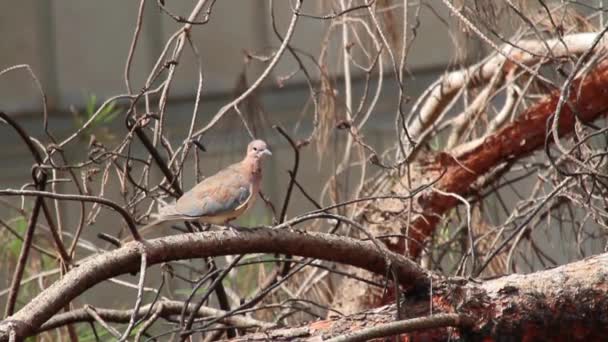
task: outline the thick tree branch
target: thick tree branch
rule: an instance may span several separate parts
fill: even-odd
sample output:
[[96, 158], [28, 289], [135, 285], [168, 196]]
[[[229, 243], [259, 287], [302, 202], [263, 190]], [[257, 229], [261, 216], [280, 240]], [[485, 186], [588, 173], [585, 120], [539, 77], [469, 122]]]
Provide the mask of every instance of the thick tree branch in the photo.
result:
[[410, 260], [398, 254], [379, 249], [375, 244], [345, 237], [321, 233], [311, 233], [295, 230], [282, 230], [263, 228], [257, 228], [249, 231], [236, 233], [229, 231], [209, 232], [177, 235], [146, 241], [129, 243], [116, 250], [89, 257], [28, 303], [19, 311], [0, 323], [0, 341], [7, 341], [12, 328], [20, 339], [33, 334], [68, 302], [90, 288], [103, 281], [119, 275], [138, 271], [140, 263], [140, 249], [144, 248], [149, 266], [160, 263], [175, 260], [250, 253], [280, 253], [320, 259], [342, 263], [362, 268], [383, 276], [391, 266], [404, 288], [427, 287], [430, 274], [420, 268]]
[[[560, 91], [556, 90], [519, 115], [518, 119], [485, 138], [483, 142], [476, 145], [463, 153], [453, 156], [442, 153], [430, 163], [413, 165], [413, 186], [425, 183], [443, 173], [440, 180], [432, 186], [441, 192], [466, 196], [471, 193], [471, 186], [503, 162], [512, 162], [542, 148], [547, 138], [547, 127], [551, 127], [551, 119], [560, 97]], [[428, 189], [414, 201], [414, 211], [421, 214], [412, 217], [411, 224], [408, 217], [397, 217], [397, 213], [408, 210], [406, 201], [387, 200], [374, 203], [368, 207], [362, 216], [369, 224], [369, 229], [377, 234], [401, 231], [410, 231], [407, 242], [402, 239], [389, 245], [393, 250], [404, 252], [406, 246], [410, 256], [414, 258], [418, 257], [426, 240], [433, 234], [442, 215], [459, 204], [458, 199]], [[584, 75], [572, 82], [570, 95], [559, 119], [559, 134], [563, 136], [572, 133], [576, 118], [584, 122], [590, 122], [608, 114], [608, 62], [603, 62]], [[341, 311], [354, 312], [380, 304], [377, 298], [368, 295], [365, 302], [358, 301], [365, 296], [342, 297], [338, 294], [336, 301], [340, 306]], [[378, 293], [366, 285], [355, 284], [346, 278], [341, 286], [349, 286], [349, 291], [340, 292], [346, 294], [355, 292], [365, 294]], [[396, 193], [402, 193], [407, 190], [399, 183], [391, 189]], [[407, 178], [403, 178], [403, 183], [408, 184]]]
[[[608, 330], [608, 317], [605, 313], [608, 306], [608, 254], [603, 254], [552, 269], [524, 275], [516, 274], [482, 282], [471, 281], [461, 278], [445, 279], [433, 284], [432, 297], [418, 294], [405, 295], [402, 316], [404, 321], [394, 321], [397, 314], [395, 305], [390, 305], [343, 317], [314, 322], [305, 326], [286, 329], [279, 329], [246, 335], [234, 341], [318, 341], [336, 337], [336, 341], [359, 341], [363, 332], [371, 333], [365, 336], [370, 339], [402, 333], [400, 341], [442, 341], [455, 340], [478, 341], [497, 341], [509, 336], [515, 341], [543, 341], [604, 340]], [[347, 336], [356, 337], [350, 340]]]
[[[438, 158], [435, 163], [427, 169], [446, 170], [444, 175], [435, 187], [444, 192], [466, 195], [474, 182], [501, 162], [525, 157], [530, 153], [541, 148], [548, 137], [547, 128], [556, 109], [560, 94], [559, 89], [521, 114], [517, 120], [485, 139], [484, 143], [463, 155], [457, 157], [457, 162], [451, 157]], [[604, 62], [587, 74], [575, 80], [570, 86], [568, 105], [563, 108], [559, 118], [558, 131], [561, 137], [572, 133], [576, 119], [586, 122], [590, 122], [608, 113], [608, 62]], [[421, 250], [421, 244], [433, 231], [442, 214], [459, 204], [458, 200], [452, 196], [447, 196], [438, 192], [430, 191], [419, 200], [423, 213], [413, 222], [409, 244], [410, 256], [417, 257]]]
[[472, 321], [465, 316], [454, 314], [439, 314], [431, 316], [409, 319], [410, 320], [392, 322], [361, 330], [356, 331], [327, 340], [327, 342], [364, 342], [374, 338], [386, 337], [405, 333], [422, 331], [424, 330], [451, 326], [458, 327], [467, 327], [472, 325]]
[[[445, 108], [459, 90], [466, 86], [473, 86], [490, 79], [497, 73], [501, 72], [505, 73], [517, 67], [513, 61], [528, 65], [540, 62], [545, 63], [554, 62], [559, 58], [582, 54], [591, 48], [594, 41], [601, 32], [586, 32], [573, 34], [558, 38], [551, 39], [544, 42], [540, 40], [525, 40], [506, 45], [502, 48], [500, 53], [468, 68], [452, 72], [443, 77], [431, 88], [426, 97], [420, 97], [424, 103], [419, 106], [414, 106], [415, 109], [420, 107], [418, 115], [410, 124], [408, 128], [408, 133], [416, 139], [433, 123], [436, 118]], [[606, 38], [603, 38], [597, 49], [606, 46]], [[546, 50], [547, 45], [551, 47], [550, 51]]]

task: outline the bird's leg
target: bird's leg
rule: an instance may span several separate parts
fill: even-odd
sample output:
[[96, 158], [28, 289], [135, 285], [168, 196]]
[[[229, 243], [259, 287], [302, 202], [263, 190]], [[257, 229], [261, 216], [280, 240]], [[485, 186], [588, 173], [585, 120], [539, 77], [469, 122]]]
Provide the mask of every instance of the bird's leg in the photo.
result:
[[189, 223], [193, 229], [194, 232], [202, 232], [207, 231], [211, 228], [211, 224], [206, 223], [202, 222], [194, 221], [193, 221], [185, 223], [188, 225]]

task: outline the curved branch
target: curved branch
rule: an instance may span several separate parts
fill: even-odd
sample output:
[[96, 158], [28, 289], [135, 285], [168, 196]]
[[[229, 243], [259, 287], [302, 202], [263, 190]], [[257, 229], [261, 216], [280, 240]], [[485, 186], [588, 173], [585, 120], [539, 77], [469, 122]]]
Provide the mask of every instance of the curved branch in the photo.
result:
[[[491, 135], [484, 138], [484, 142], [473, 149], [459, 156], [457, 162], [450, 158], [438, 158], [435, 165], [431, 165], [428, 169], [445, 169], [445, 174], [435, 187], [443, 191], [463, 195], [470, 193], [470, 186], [480, 177], [488, 172], [502, 161], [522, 158], [541, 148], [551, 133], [546, 131], [547, 124], [553, 118], [560, 96], [559, 90], [551, 93], [519, 115], [518, 119]], [[560, 116], [558, 133], [560, 137], [573, 133], [576, 120], [583, 122], [590, 122], [608, 114], [608, 99], [606, 95], [608, 82], [608, 61], [604, 61], [586, 75], [577, 78], [570, 85], [571, 92], [568, 100], [569, 106], [563, 108]], [[409, 245], [410, 256], [416, 258], [421, 251], [420, 243], [432, 234], [441, 215], [457, 205], [459, 200], [436, 192], [429, 192], [420, 199], [422, 214], [412, 222], [412, 233]]]
[[280, 253], [320, 259], [342, 263], [362, 268], [383, 276], [391, 266], [405, 288], [428, 286], [430, 274], [408, 259], [398, 254], [379, 249], [372, 243], [345, 237], [321, 233], [311, 233], [295, 230], [281, 230], [265, 228], [257, 228], [244, 232], [220, 231], [177, 235], [146, 241], [129, 243], [118, 249], [88, 258], [28, 303], [19, 311], [0, 323], [0, 341], [8, 341], [10, 331], [14, 328], [17, 338], [23, 338], [34, 333], [67, 303], [88, 289], [103, 281], [119, 275], [137, 271], [140, 265], [141, 248], [145, 249], [148, 266], [174, 260], [249, 253]]
[[[90, 314], [85, 308], [82, 308], [58, 314], [42, 325], [36, 333], [40, 333], [46, 331], [73, 323], [86, 322], [93, 322], [94, 318]], [[266, 322], [244, 316], [236, 315], [223, 318], [219, 322], [237, 327], [252, 327], [256, 326], [266, 329], [276, 326], [272, 323]], [[133, 314], [133, 310], [122, 310], [95, 308], [95, 312], [103, 319], [108, 322], [117, 323], [129, 323], [130, 319]], [[167, 317], [181, 314], [186, 303], [178, 301], [164, 300], [156, 304], [152, 311], [156, 313], [161, 317]], [[200, 307], [196, 313], [196, 317], [217, 317], [226, 315], [226, 311], [221, 310], [209, 307]], [[150, 305], [140, 307], [134, 318], [140, 319], [146, 315], [151, 309]], [[191, 304], [186, 307], [186, 313], [191, 313], [194, 309], [194, 304]]]
[[327, 340], [327, 342], [363, 342], [371, 339], [396, 335], [416, 331], [420, 331], [435, 328], [454, 326], [469, 326], [473, 323], [469, 317], [458, 314], [439, 314], [435, 315], [414, 318], [403, 321], [397, 321], [383, 324], [369, 328], [359, 330]]
[[[587, 51], [601, 32], [587, 32], [568, 35], [562, 38], [549, 39], [544, 42], [537, 40], [523, 40], [511, 45], [506, 45], [501, 49], [501, 53], [468, 68], [452, 72], [443, 77], [437, 82], [432, 87], [427, 93], [428, 96], [419, 98], [422, 103], [415, 105], [412, 113], [419, 108], [418, 115], [408, 124], [408, 132], [416, 140], [442, 111], [455, 95], [457, 91], [466, 86], [467, 83], [476, 84], [483, 80], [488, 80], [498, 72], [507, 72], [515, 67], [514, 63], [506, 61], [513, 60], [524, 65], [531, 65], [540, 61], [545, 58], [547, 53], [556, 58], [574, 55], [579, 55]], [[596, 50], [606, 46], [607, 39], [603, 38]], [[546, 51], [546, 45], [551, 47], [553, 51]], [[560, 43], [560, 39], [565, 43]]]
[[192, 137], [194, 139], [208, 131], [212, 127], [232, 108], [237, 106], [240, 103], [259, 87], [268, 76], [277, 64], [285, 51], [293, 35], [299, 14], [303, 1], [299, 0], [296, 4], [291, 20], [283, 41], [279, 48], [266, 68], [253, 84], [233, 101], [223, 106], [213, 117], [208, 124], [193, 134]]
[[0, 196], [36, 196], [67, 200], [98, 203], [108, 206], [120, 214], [126, 222], [129, 229], [135, 240], [141, 240], [141, 236], [137, 230], [135, 222], [131, 216], [123, 207], [112, 201], [101, 197], [85, 195], [65, 194], [54, 193], [52, 192], [28, 190], [4, 189], [0, 191]]
[[[515, 274], [483, 281], [460, 278], [446, 278], [434, 282], [429, 296], [422, 296], [418, 293], [406, 293], [404, 297], [406, 312], [401, 312], [395, 304], [378, 307], [351, 315], [310, 322], [300, 326], [247, 334], [231, 341], [235, 342], [276, 341], [356, 341], [371, 340], [379, 337], [400, 334], [399, 341], [499, 341], [503, 340], [526, 341], [603, 341], [608, 333], [608, 317], [605, 313], [608, 306], [608, 288], [606, 280], [608, 276], [608, 252], [551, 269], [527, 274]], [[397, 315], [405, 315], [403, 322], [394, 320]], [[448, 326], [458, 326], [460, 329], [449, 329]]]

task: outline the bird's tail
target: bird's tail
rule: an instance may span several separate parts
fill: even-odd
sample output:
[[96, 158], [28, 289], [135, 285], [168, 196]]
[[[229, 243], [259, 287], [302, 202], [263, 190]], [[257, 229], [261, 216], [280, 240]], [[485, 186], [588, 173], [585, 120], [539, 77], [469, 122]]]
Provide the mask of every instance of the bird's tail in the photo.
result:
[[161, 218], [156, 219], [142, 227], [138, 229], [139, 233], [143, 235], [146, 231], [159, 225], [169, 220], [166, 219], [161, 217]]
[[[145, 232], [152, 228], [157, 226], [162, 223], [179, 219], [179, 215], [178, 215], [174, 204], [159, 204], [158, 210], [158, 214], [153, 214], [150, 216], [154, 219], [151, 222], [138, 229], [140, 235], [144, 236]], [[122, 241], [124, 243], [132, 240], [132, 237], [128, 237]]]
[[164, 218], [169, 219], [180, 216], [177, 211], [176, 208], [176, 204], [174, 203], [169, 204], [165, 203], [161, 205], [159, 202], [158, 210], [158, 214], [152, 215], [157, 219]]

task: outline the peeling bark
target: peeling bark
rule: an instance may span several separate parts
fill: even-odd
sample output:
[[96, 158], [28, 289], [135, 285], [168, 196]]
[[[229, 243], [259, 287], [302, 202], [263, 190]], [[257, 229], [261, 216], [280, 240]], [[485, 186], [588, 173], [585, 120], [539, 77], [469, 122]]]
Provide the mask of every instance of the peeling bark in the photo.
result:
[[[496, 167], [499, 163], [524, 157], [542, 147], [546, 139], [554, 139], [546, 134], [547, 128], [555, 111], [560, 95], [560, 91], [554, 91], [544, 99], [521, 114], [517, 120], [485, 139], [484, 143], [455, 160], [450, 156], [442, 153], [433, 164], [426, 169], [437, 173], [445, 169], [445, 174], [435, 187], [445, 192], [467, 195], [472, 184], [479, 178]], [[581, 122], [590, 122], [608, 113], [608, 62], [604, 62], [587, 75], [574, 81], [570, 87], [569, 105], [563, 107], [559, 120], [559, 135], [564, 136], [570, 134], [574, 130], [575, 114]], [[414, 258], [419, 256], [422, 242], [431, 235], [442, 214], [459, 204], [456, 198], [428, 190], [418, 201], [424, 214], [414, 220], [412, 226], [409, 247], [409, 255]]]
[[[419, 111], [419, 115], [408, 127], [409, 134], [416, 138], [433, 123], [435, 118], [443, 111], [459, 90], [466, 86], [472, 87], [491, 79], [498, 73], [506, 74], [517, 67], [513, 60], [525, 65], [532, 65], [543, 61], [541, 57], [548, 54], [556, 58], [561, 58], [581, 54], [590, 49], [599, 32], [587, 32], [568, 35], [561, 38], [556, 38], [546, 41], [546, 45], [540, 40], [523, 40], [511, 44], [507, 44], [502, 47], [502, 54], [496, 54], [487, 60], [464, 69], [448, 73], [435, 84], [425, 100]], [[604, 36], [596, 50], [606, 46], [607, 40]], [[545, 47], [551, 46], [552, 51], [549, 53]]]
[[[560, 95], [560, 91], [554, 91], [519, 115], [518, 119], [489, 136], [480, 144], [461, 155], [455, 156], [443, 153], [431, 158], [427, 157], [409, 165], [412, 188], [426, 184], [441, 176], [434, 187], [444, 192], [467, 196], [475, 182], [490, 172], [501, 163], [525, 157], [531, 153], [542, 148], [545, 141], [548, 137], [546, 132], [556, 108]], [[414, 259], [419, 257], [425, 242], [433, 233], [443, 214], [460, 204], [456, 198], [438, 193], [429, 189], [414, 200], [414, 211], [421, 214], [413, 217], [408, 230], [407, 202], [395, 199], [381, 200], [370, 205], [362, 215], [362, 219], [374, 234], [391, 234], [409, 231], [409, 242], [395, 238], [387, 243], [391, 250], [408, 255]], [[573, 132], [575, 121], [590, 122], [608, 114], [608, 62], [603, 62], [588, 73], [572, 82], [567, 103], [562, 109], [559, 119], [559, 135], [565, 136]], [[354, 293], [371, 293], [372, 300], [353, 295], [346, 291], [342, 291], [335, 296], [333, 304], [342, 312], [351, 313], [382, 304], [381, 299], [374, 289], [353, 279], [345, 279], [341, 284]], [[408, 194], [403, 184], [408, 184], [407, 175], [394, 185], [390, 191], [399, 194]], [[369, 273], [356, 269], [357, 276], [370, 277]]]
[[[467, 341], [563, 341], [604, 340], [608, 333], [608, 254], [602, 254], [552, 269], [524, 275], [515, 274], [479, 283], [462, 279], [447, 279], [434, 284], [432, 293], [415, 291], [406, 295], [405, 301], [402, 305], [401, 319], [431, 316], [430, 303], [433, 302], [432, 315], [449, 313], [473, 319], [472, 327], [462, 323], [460, 328], [444, 327], [401, 335], [400, 341], [442, 341], [463, 339]], [[395, 304], [344, 317], [314, 322], [304, 327], [276, 330], [253, 334], [232, 341], [259, 341], [271, 339], [275, 341], [318, 341], [394, 321], [397, 314]]]

